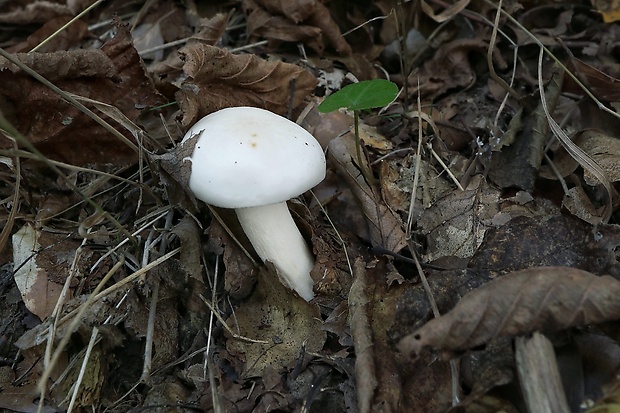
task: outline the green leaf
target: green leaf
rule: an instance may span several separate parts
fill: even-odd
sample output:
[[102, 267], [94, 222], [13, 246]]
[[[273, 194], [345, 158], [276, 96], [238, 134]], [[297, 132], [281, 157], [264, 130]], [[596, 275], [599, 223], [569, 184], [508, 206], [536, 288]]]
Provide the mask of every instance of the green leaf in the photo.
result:
[[398, 93], [398, 88], [396, 84], [384, 79], [373, 79], [348, 85], [329, 96], [316, 108], [323, 113], [335, 111], [341, 108], [346, 108], [352, 110], [361, 110], [385, 106], [393, 101], [396, 97]]

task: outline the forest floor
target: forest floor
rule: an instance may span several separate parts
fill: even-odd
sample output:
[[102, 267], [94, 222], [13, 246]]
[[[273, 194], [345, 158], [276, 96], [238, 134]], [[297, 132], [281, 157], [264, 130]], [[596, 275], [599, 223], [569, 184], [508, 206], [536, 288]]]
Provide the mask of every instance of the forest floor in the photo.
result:
[[[0, 3], [0, 409], [21, 412], [421, 412], [616, 412], [620, 397], [620, 268], [617, 248], [620, 244], [617, 184], [620, 179], [620, 14], [619, 1], [503, 1], [476, 0], [240, 1], [34, 1]], [[260, 107], [298, 123], [315, 137], [326, 155], [326, 178], [287, 205], [316, 261], [311, 272], [315, 296], [309, 303], [279, 282], [277, 266], [261, 262], [232, 211], [197, 201], [185, 183], [187, 172], [169, 165], [182, 165], [192, 151], [177, 154], [186, 131], [201, 118], [220, 109], [242, 106]], [[328, 97], [341, 97], [340, 109], [325, 113], [316, 107]], [[368, 83], [370, 93], [344, 86], [382, 78], [393, 83]], [[277, 165], [263, 162], [260, 168], [288, 181]], [[239, 117], [239, 127], [262, 128]], [[307, 159], [288, 155], [295, 164]]]

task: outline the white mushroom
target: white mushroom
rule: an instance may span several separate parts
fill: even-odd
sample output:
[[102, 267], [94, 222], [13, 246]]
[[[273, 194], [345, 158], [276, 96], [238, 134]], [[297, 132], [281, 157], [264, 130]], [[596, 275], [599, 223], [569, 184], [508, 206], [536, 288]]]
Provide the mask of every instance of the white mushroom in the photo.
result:
[[238, 107], [220, 110], [204, 117], [189, 129], [183, 140], [183, 144], [191, 140], [195, 145], [191, 157], [191, 173], [188, 186], [196, 198], [215, 206], [234, 209], [245, 233], [261, 259], [273, 263], [284, 282], [308, 302], [313, 298], [313, 282], [309, 274], [314, 265], [314, 257], [290, 215], [286, 201], [307, 191], [323, 180], [325, 176], [325, 158], [322, 148], [312, 135], [295, 123], [266, 110], [249, 107]]

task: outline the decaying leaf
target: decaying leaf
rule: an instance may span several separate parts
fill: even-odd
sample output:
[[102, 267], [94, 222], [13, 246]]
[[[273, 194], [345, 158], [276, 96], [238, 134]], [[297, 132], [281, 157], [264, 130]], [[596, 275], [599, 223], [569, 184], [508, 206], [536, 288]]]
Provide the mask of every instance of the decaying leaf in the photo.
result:
[[[435, 98], [454, 88], [466, 89], [472, 86], [476, 79], [476, 72], [471, 66], [469, 59], [470, 53], [474, 51], [485, 54], [489, 46], [487, 40], [480, 38], [461, 39], [450, 42], [438, 49], [432, 60], [428, 60], [421, 71], [410, 76], [410, 85], [421, 85], [409, 89], [410, 96], [416, 96], [419, 92], [422, 97], [430, 99]], [[506, 63], [498, 53], [493, 53], [495, 64], [499, 67], [506, 67]]]
[[[81, 20], [76, 20], [57, 35], [37, 49], [38, 52], [51, 52], [61, 50], [67, 50], [71, 47], [78, 44], [88, 33], [88, 27], [87, 23]], [[27, 38], [27, 40], [17, 44], [7, 50], [12, 53], [27, 53], [47, 39], [58, 30], [71, 20], [71, 15], [59, 16], [48, 21], [39, 29]]]
[[[610, 182], [616, 182], [620, 180], [620, 144], [618, 138], [610, 135], [601, 130], [591, 129], [585, 129], [576, 134], [572, 139], [575, 144], [595, 161], [605, 173]], [[579, 165], [578, 161], [567, 152], [563, 146], [554, 151], [553, 163], [561, 176], [565, 177], [576, 170]], [[584, 168], [584, 179], [588, 185], [595, 186], [600, 183], [590, 169]], [[557, 179], [556, 173], [548, 168], [541, 170], [541, 176], [548, 179]]]
[[292, 1], [270, 0], [244, 0], [242, 6], [248, 20], [248, 31], [253, 35], [283, 41], [293, 41], [302, 42], [321, 54], [324, 49], [323, 36], [329, 41], [339, 54], [347, 56], [351, 54], [351, 47], [344, 38], [338, 26], [331, 17], [329, 10], [323, 3], [317, 0], [300, 0]]
[[[365, 214], [370, 233], [371, 241], [375, 246], [380, 246], [390, 251], [398, 252], [407, 245], [402, 225], [392, 211], [388, 209], [376, 194], [372, 187], [367, 183], [355, 162], [355, 152], [354, 143], [349, 136], [345, 135], [334, 139], [329, 143], [329, 155], [335, 159], [338, 169], [349, 185]], [[368, 170], [369, 166], [365, 163], [362, 167]]]
[[[75, 107], [67, 103], [57, 94], [4, 60], [0, 66], [9, 70], [0, 70], [0, 110], [17, 129], [47, 157], [78, 165], [98, 162], [123, 165], [137, 160], [138, 154]], [[106, 42], [100, 50], [75, 50], [66, 52], [19, 54], [18, 58], [64, 91], [115, 106], [131, 121], [135, 121], [142, 112], [144, 107], [160, 105], [164, 100], [147, 77], [138, 55], [132, 44], [131, 35], [127, 27], [119, 24], [117, 36]], [[0, 137], [0, 147], [6, 147], [10, 145], [5, 138]]]
[[[415, 155], [409, 155], [401, 159], [387, 159], [380, 163], [380, 183], [382, 191], [387, 204], [391, 209], [401, 212], [408, 212], [410, 207], [415, 172], [416, 168], [415, 159]], [[433, 167], [431, 163], [423, 159], [421, 159], [419, 180], [416, 195], [415, 205], [413, 209], [416, 218], [420, 215], [425, 208], [429, 208], [437, 199], [445, 195], [452, 187], [446, 180], [442, 179], [440, 175]]]
[[498, 275], [533, 267], [556, 266], [565, 266], [577, 268], [597, 274], [610, 274], [617, 277], [620, 272], [614, 251], [620, 242], [617, 225], [600, 225], [593, 227], [578, 219], [565, 215], [535, 215], [533, 216], [517, 216], [499, 228], [490, 228], [485, 235], [483, 243], [469, 263], [469, 267], [493, 272]]
[[202, 116], [220, 109], [233, 106], [254, 106], [263, 108], [282, 115], [288, 113], [290, 101], [293, 107], [297, 107], [316, 85], [316, 78], [301, 67], [279, 61], [271, 62], [264, 60], [253, 54], [237, 55], [216, 47], [207, 45], [189, 45], [181, 51], [186, 60], [184, 71], [192, 79], [185, 82], [182, 89], [176, 95], [183, 114], [182, 122], [184, 126], [191, 125]]
[[575, 216], [591, 224], [596, 224], [601, 223], [602, 208], [596, 209], [589, 198], [583, 187], [579, 186], [575, 186], [567, 191], [562, 201], [562, 205]]
[[620, 293], [620, 282], [609, 276], [597, 276], [582, 270], [566, 267], [539, 267], [507, 274], [473, 291], [460, 300], [456, 307], [446, 314], [430, 321], [413, 333], [402, 339], [399, 344], [399, 350], [406, 355], [415, 356], [427, 347], [452, 351], [463, 351], [487, 343], [495, 337], [524, 335], [538, 330], [557, 330], [575, 326], [602, 322], [620, 318], [620, 302], [617, 298]]
[[[209, 251], [218, 255], [222, 255], [225, 271], [224, 288], [233, 299], [242, 299], [250, 295], [256, 283], [257, 275], [257, 266], [251, 256], [246, 255], [246, 251], [252, 251], [251, 246], [248, 241], [248, 247], [245, 252], [235, 244], [235, 240], [227, 233], [225, 228], [218, 222], [214, 221], [210, 226], [208, 230], [209, 240], [207, 246]], [[236, 231], [235, 234], [243, 234], [243, 231]]]
[[427, 252], [425, 256], [425, 260], [432, 260], [446, 256], [455, 256], [465, 258], [471, 257], [482, 242], [487, 229], [494, 226], [493, 220], [500, 212], [499, 206], [500, 194], [498, 190], [493, 188], [482, 179], [473, 189], [456, 192], [449, 192], [444, 196], [440, 198], [429, 208], [422, 213], [418, 221], [422, 234], [427, 235], [428, 243]]
[[228, 325], [241, 336], [268, 343], [264, 344], [259, 342], [251, 343], [229, 337], [227, 344], [228, 351], [241, 357], [245, 360], [243, 375], [247, 377], [260, 376], [267, 367], [278, 370], [292, 367], [303, 352], [302, 347], [307, 352], [318, 352], [322, 347], [326, 338], [326, 333], [320, 329], [321, 321], [319, 308], [298, 297], [293, 297], [293, 292], [278, 281], [272, 267], [266, 267], [259, 276], [259, 281], [256, 289], [250, 298], [244, 302], [227, 321]]
[[[603, 132], [594, 130], [583, 130], [575, 138], [575, 143], [597, 163], [605, 173], [610, 182], [615, 182], [620, 181], [620, 142], [617, 136], [612, 136], [608, 135]], [[587, 184], [593, 186], [597, 186], [600, 182], [590, 169], [584, 169], [584, 178]]]
[[[571, 56], [569, 63], [569, 67], [579, 79], [595, 96], [604, 101], [611, 102], [615, 102], [620, 101], [620, 94], [619, 89], [620, 83], [620, 79], [609, 75], [603, 71], [573, 56]], [[564, 88], [566, 92], [584, 95], [584, 91], [567, 75], [564, 76], [567, 83]], [[615, 69], [611, 66], [608, 71], [613, 72]], [[618, 13], [618, 9], [616, 6], [616, 13]]]

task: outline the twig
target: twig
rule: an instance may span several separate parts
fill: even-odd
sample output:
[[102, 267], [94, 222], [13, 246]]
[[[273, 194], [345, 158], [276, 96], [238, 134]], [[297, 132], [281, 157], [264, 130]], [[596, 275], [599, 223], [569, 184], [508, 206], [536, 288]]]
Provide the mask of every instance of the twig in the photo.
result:
[[528, 412], [545, 413], [566, 413], [570, 412], [558, 368], [557, 362], [552, 343], [542, 334], [536, 331], [531, 338], [517, 337], [515, 341], [516, 351], [516, 365]]

